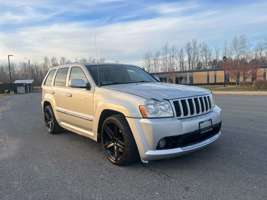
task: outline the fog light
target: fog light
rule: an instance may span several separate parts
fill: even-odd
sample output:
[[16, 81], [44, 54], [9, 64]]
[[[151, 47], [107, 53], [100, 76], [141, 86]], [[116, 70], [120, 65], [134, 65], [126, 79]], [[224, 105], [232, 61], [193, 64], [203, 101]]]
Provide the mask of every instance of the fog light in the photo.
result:
[[162, 149], [166, 146], [166, 142], [167, 143], [165, 139], [161, 139], [158, 144], [158, 146], [161, 150]]

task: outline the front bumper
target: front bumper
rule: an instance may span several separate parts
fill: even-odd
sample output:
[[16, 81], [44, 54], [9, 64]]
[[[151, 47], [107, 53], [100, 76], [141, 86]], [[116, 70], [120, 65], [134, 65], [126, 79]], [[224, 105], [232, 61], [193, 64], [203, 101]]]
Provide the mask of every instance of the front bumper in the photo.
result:
[[137, 145], [141, 159], [144, 161], [174, 157], [180, 155], [200, 149], [217, 140], [221, 136], [221, 131], [220, 131], [211, 137], [197, 143], [192, 144], [185, 146], [175, 148], [159, 150], [157, 148], [158, 143], [160, 139], [167, 137], [177, 136], [182, 135], [199, 130], [199, 123], [203, 121], [210, 120], [212, 121], [212, 124], [217, 124], [221, 123], [221, 109], [216, 105], [213, 110], [208, 113], [203, 115], [185, 119], [170, 118], [152, 119], [145, 119], [127, 118], [127, 120], [131, 129]]

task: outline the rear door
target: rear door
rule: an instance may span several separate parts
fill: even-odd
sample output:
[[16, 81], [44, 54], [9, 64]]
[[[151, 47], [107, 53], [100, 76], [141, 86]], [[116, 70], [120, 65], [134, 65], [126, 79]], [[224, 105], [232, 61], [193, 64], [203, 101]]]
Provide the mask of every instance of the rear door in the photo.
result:
[[66, 99], [68, 99], [67, 76], [68, 78], [69, 67], [62, 67], [58, 69], [56, 75], [55, 75], [53, 91], [54, 95], [56, 108], [55, 107], [57, 119], [60, 122], [65, 122], [69, 121], [68, 118], [68, 116], [66, 112], [64, 112], [67, 107]]

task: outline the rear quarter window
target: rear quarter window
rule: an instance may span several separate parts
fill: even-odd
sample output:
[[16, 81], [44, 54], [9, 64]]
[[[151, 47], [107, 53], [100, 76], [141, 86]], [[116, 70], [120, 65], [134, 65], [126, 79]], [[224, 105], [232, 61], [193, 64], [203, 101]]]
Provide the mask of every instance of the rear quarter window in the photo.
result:
[[53, 78], [56, 70], [51, 70], [48, 74], [46, 79], [44, 83], [45, 86], [51, 86], [52, 84]]

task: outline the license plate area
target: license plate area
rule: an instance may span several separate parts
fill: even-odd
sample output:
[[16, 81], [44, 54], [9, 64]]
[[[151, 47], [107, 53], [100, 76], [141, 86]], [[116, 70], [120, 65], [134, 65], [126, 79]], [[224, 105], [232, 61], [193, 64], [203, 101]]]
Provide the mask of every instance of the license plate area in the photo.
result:
[[199, 122], [199, 132], [202, 134], [212, 130], [212, 120], [210, 119], [208, 120], [207, 120]]

